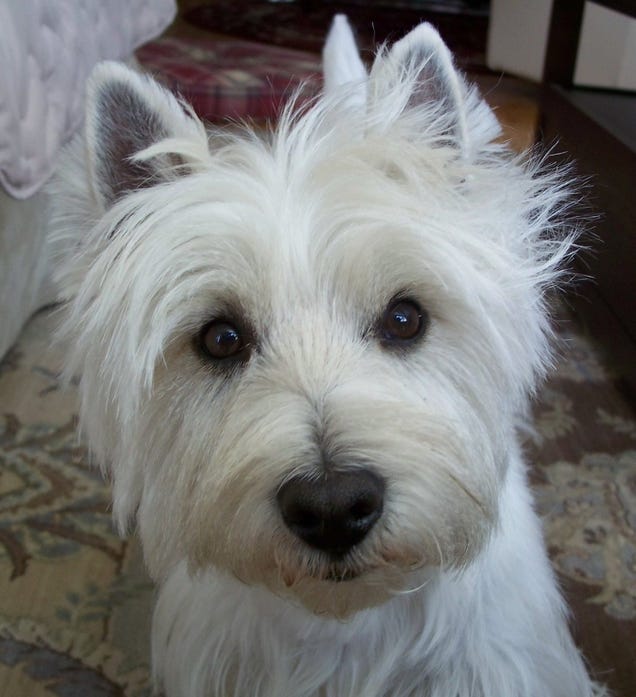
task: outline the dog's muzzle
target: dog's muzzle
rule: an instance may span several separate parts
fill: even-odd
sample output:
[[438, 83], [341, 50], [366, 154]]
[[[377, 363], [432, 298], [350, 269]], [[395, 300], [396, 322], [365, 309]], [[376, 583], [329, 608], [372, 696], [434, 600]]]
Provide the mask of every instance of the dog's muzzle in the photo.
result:
[[327, 553], [333, 558], [341, 558], [363, 540], [381, 516], [383, 508], [385, 485], [383, 479], [370, 470], [360, 469], [347, 471], [329, 471], [316, 478], [297, 476], [285, 482], [277, 492], [277, 503], [286, 526], [299, 538], [311, 547]]

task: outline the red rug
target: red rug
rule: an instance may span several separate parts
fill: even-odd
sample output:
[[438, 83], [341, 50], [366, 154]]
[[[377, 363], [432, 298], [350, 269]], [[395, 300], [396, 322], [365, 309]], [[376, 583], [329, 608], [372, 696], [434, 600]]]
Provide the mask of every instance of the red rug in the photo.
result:
[[486, 13], [462, 13], [438, 12], [396, 3], [373, 4], [368, 2], [337, 3], [333, 2], [268, 2], [264, 0], [216, 0], [196, 7], [183, 14], [184, 19], [199, 28], [246, 39], [319, 53], [334, 14], [341, 12], [347, 15], [357, 34], [359, 46], [370, 60], [376, 46], [384, 41], [398, 39], [421, 21], [428, 21], [435, 25], [455, 55], [462, 69], [480, 72], [485, 70], [485, 53], [488, 19]]

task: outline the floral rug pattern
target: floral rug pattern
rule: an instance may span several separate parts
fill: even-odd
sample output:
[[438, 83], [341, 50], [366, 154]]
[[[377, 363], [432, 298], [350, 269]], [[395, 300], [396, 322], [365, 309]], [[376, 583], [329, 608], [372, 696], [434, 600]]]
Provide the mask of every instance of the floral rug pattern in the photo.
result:
[[62, 390], [57, 379], [61, 353], [49, 346], [55, 317], [41, 312], [26, 327], [21, 338], [0, 365], [0, 696], [4, 697], [37, 697], [48, 695], [63, 697], [148, 697], [151, 693], [148, 677], [148, 633], [153, 591], [133, 541], [121, 541], [111, 526], [109, 489], [97, 471], [87, 466], [84, 450], [78, 445], [74, 390]]
[[[88, 464], [76, 433], [75, 389], [61, 390], [57, 377], [62, 351], [50, 346], [55, 313], [43, 312], [34, 317], [0, 367], [0, 697], [149, 697], [152, 693], [148, 676], [149, 627], [153, 593], [134, 540], [120, 540], [111, 527], [109, 488]], [[570, 326], [562, 326], [561, 360], [535, 407], [535, 423], [525, 448], [534, 464], [530, 473], [550, 552], [573, 610], [573, 630], [597, 676], [611, 686], [617, 697], [632, 697], [636, 688], [636, 416], [613, 386], [612, 377], [603, 367], [590, 343]]]

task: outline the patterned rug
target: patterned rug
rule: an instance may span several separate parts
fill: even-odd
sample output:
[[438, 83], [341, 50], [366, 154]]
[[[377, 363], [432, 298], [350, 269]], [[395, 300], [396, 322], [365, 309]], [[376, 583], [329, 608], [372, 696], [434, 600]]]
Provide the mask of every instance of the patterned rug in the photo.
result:
[[218, 40], [213, 37], [201, 38], [174, 36], [159, 37], [136, 50], [136, 57], [143, 67], [166, 86], [187, 100], [203, 120], [227, 122], [227, 118], [258, 120], [274, 119], [291, 93], [300, 88], [303, 99], [315, 95], [322, 83], [320, 57], [310, 53], [252, 42], [225, 38]]
[[[61, 353], [49, 346], [55, 316], [43, 311], [27, 325], [18, 343], [0, 365], [0, 681], [0, 697], [148, 697], [148, 633], [153, 591], [143, 570], [136, 541], [118, 539], [110, 525], [108, 487], [86, 465], [84, 451], [78, 446], [75, 430], [76, 393], [61, 390], [57, 377]], [[536, 463], [531, 473], [552, 556], [573, 609], [573, 629], [596, 674], [611, 685], [617, 697], [633, 697], [636, 691], [636, 418], [621, 398], [589, 342], [567, 325], [563, 330], [563, 358], [536, 406], [536, 431], [526, 447]]]

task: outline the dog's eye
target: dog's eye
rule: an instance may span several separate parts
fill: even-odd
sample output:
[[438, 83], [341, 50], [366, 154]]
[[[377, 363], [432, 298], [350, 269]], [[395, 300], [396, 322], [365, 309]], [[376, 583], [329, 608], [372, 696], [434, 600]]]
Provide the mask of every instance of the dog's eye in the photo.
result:
[[414, 300], [400, 299], [391, 302], [382, 316], [379, 329], [380, 337], [384, 342], [391, 344], [413, 341], [423, 334], [428, 324], [428, 315]]
[[204, 352], [212, 358], [216, 360], [221, 360], [236, 356], [246, 349], [246, 344], [240, 332], [234, 325], [227, 321], [223, 320], [214, 320], [205, 326], [200, 333], [200, 345]]

